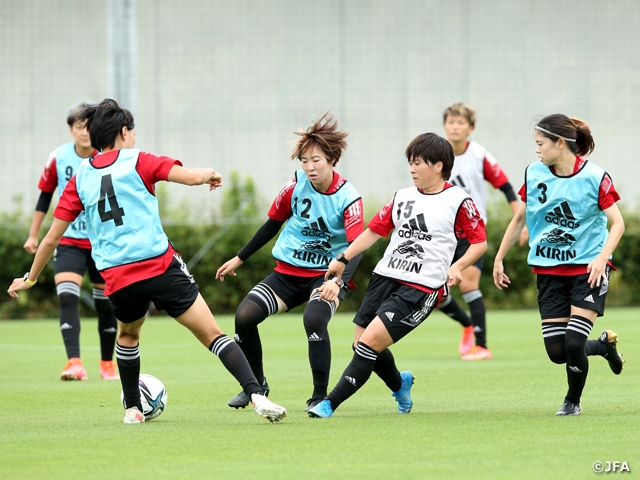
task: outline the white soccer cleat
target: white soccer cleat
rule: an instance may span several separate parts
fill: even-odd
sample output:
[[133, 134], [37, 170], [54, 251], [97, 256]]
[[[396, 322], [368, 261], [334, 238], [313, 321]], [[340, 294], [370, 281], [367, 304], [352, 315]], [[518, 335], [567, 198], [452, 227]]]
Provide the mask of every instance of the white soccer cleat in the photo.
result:
[[143, 414], [136, 406], [126, 409], [124, 420], [124, 424], [135, 424], [142, 423], [146, 420]]
[[257, 414], [267, 419], [273, 423], [279, 423], [281, 419], [287, 416], [287, 411], [285, 408], [270, 401], [266, 396], [258, 394], [252, 394], [251, 396], [252, 404]]

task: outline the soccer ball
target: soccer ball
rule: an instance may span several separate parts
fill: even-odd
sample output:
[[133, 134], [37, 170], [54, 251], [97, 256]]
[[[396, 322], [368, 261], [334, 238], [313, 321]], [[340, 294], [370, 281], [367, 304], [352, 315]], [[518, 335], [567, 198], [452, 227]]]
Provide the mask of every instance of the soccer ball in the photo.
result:
[[[145, 417], [145, 421], [149, 421], [155, 419], [162, 413], [166, 406], [167, 398], [167, 392], [165, 386], [159, 379], [152, 375], [146, 374], [140, 374], [139, 379], [139, 386], [141, 397], [141, 402], [143, 409], [143, 413]], [[124, 393], [121, 391], [121, 400], [123, 407], [127, 408], [124, 402]]]

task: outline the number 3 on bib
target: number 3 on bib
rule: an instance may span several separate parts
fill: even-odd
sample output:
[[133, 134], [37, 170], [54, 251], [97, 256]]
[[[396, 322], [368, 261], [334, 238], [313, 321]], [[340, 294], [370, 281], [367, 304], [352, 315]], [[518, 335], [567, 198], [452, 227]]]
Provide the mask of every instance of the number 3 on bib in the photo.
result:
[[[100, 195], [98, 203], [98, 210], [102, 222], [106, 222], [113, 219], [115, 226], [122, 226], [123, 222], [122, 218], [125, 214], [124, 209], [119, 206], [113, 186], [111, 175], [110, 174], [102, 177], [101, 182]], [[106, 200], [109, 204], [109, 211], [106, 211]]]

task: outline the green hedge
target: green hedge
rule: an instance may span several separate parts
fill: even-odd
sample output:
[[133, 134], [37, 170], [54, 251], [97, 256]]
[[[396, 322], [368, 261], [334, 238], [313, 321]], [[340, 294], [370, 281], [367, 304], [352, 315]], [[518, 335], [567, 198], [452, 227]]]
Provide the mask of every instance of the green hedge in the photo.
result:
[[[232, 313], [250, 289], [273, 269], [275, 262], [271, 255], [272, 242], [254, 255], [237, 270], [238, 277], [229, 277], [222, 283], [215, 280], [216, 270], [227, 260], [233, 257], [250, 238], [266, 218], [263, 213], [266, 202], [258, 197], [251, 179], [241, 180], [236, 174], [232, 174], [226, 184], [221, 214], [201, 212], [199, 223], [183, 224], [190, 209], [180, 206], [171, 211], [162, 209], [165, 231], [187, 263], [201, 288], [201, 292], [215, 314]], [[490, 206], [491, 221], [488, 226], [488, 251], [485, 257], [485, 268], [481, 281], [481, 286], [488, 308], [536, 308], [535, 278], [526, 262], [528, 247], [513, 246], [505, 261], [505, 271], [513, 282], [508, 290], [500, 291], [493, 286], [491, 275], [494, 257], [509, 220], [508, 211], [503, 203]], [[607, 304], [611, 306], [640, 305], [640, 230], [635, 217], [625, 214], [627, 229], [615, 255], [615, 261], [618, 271], [613, 276]], [[0, 284], [8, 287], [14, 278], [20, 276], [29, 269], [33, 258], [21, 248], [27, 236], [31, 214], [17, 210], [11, 213], [0, 213], [0, 220], [4, 226], [0, 233], [0, 264], [6, 266], [0, 270]], [[18, 300], [11, 299], [8, 295], [0, 296], [0, 318], [57, 317], [57, 302], [53, 277], [53, 266], [51, 261], [40, 277], [37, 286], [21, 294]], [[341, 311], [355, 311], [361, 303], [372, 271], [389, 241], [384, 238], [366, 252], [353, 278], [358, 288], [347, 295]], [[372, 216], [380, 205], [365, 201], [368, 206], [368, 217]], [[95, 315], [86, 305], [81, 304], [81, 316]], [[162, 187], [157, 192], [162, 206], [166, 204]], [[90, 291], [88, 282], [84, 287]], [[459, 295], [456, 288], [453, 295]]]

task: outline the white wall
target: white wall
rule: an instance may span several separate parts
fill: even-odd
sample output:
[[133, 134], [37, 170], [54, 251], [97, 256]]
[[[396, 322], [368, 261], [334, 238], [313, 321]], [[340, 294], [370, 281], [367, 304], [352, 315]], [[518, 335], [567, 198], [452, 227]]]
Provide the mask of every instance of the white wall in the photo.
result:
[[[288, 157], [297, 127], [305, 127], [322, 112], [331, 109], [350, 133], [349, 148], [337, 168], [357, 187], [372, 209], [381, 206], [395, 190], [409, 183], [403, 150], [415, 135], [428, 131], [442, 132], [441, 111], [451, 102], [466, 101], [478, 108], [478, 122], [473, 138], [490, 149], [502, 164], [517, 190], [526, 164], [536, 160], [531, 130], [535, 117], [558, 112], [585, 119], [592, 128], [597, 147], [591, 158], [610, 172], [626, 206], [637, 206], [640, 193], [640, 169], [630, 145], [637, 135], [636, 115], [640, 108], [640, 3], [635, 0], [486, 0], [339, 0], [199, 1], [137, 0], [137, 109], [135, 113], [139, 148], [180, 158], [188, 166], [212, 166], [225, 174], [235, 169], [253, 177], [268, 204], [297, 167]], [[0, 4], [0, 206], [6, 210], [15, 196], [21, 196], [24, 209], [31, 210], [37, 198], [36, 182], [49, 152], [69, 139], [65, 120], [67, 107], [81, 100], [100, 100], [109, 95], [106, 2], [73, 0], [3, 0]], [[167, 188], [173, 201], [188, 200], [198, 212], [216, 207], [221, 192], [171, 185]]]

